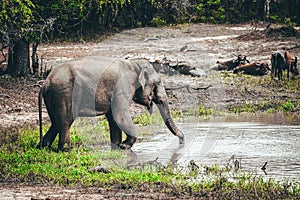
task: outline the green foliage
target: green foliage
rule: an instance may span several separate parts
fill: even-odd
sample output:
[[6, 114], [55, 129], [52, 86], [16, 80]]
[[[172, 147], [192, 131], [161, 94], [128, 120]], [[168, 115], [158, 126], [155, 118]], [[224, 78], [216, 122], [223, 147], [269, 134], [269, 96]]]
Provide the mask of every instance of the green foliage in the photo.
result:
[[289, 112], [293, 112], [299, 110], [300, 110], [300, 101], [291, 101], [289, 100], [285, 102], [284, 101], [277, 105], [277, 109], [278, 111], [287, 112], [287, 113]]
[[199, 17], [200, 22], [207, 22], [218, 23], [222, 23], [226, 21], [225, 9], [220, 0], [211, 0], [207, 1], [201, 0], [197, 7], [197, 14], [200, 18]]
[[33, 10], [35, 7], [31, 0], [19, 0], [13, 1], [1, 0], [1, 4], [0, 20], [1, 26], [0, 30], [9, 31], [14, 29], [18, 29], [21, 33], [25, 31], [28, 27], [28, 23], [32, 22], [33, 20]]
[[198, 110], [198, 115], [200, 116], [211, 115], [213, 111], [212, 110], [211, 108], [207, 108], [201, 104], [199, 104], [198, 107], [197, 112]]
[[289, 100], [287, 103], [286, 101], [283, 105], [283, 107], [284, 111], [288, 112], [292, 111], [293, 105]]
[[[54, 0], [50, 1], [42, 0], [20, 0], [14, 1], [0, 0], [1, 4], [0, 19], [1, 24], [0, 31], [0, 35], [6, 36], [14, 32], [14, 37], [24, 37], [31, 42], [39, 42], [44, 39], [52, 39], [52, 36], [57, 37], [62, 37], [65, 35], [79, 36], [82, 40], [83, 35], [99, 33], [114, 30], [120, 30], [126, 28], [131, 28], [150, 25], [160, 27], [169, 24], [173, 24], [195, 22], [226, 23], [239, 23], [255, 19], [264, 20], [264, 0], [250, 1], [241, 1], [234, 3], [228, 0], [214, 0], [180, 1], [170, 0], [166, 1], [158, 0], [148, 0], [144, 1], [140, 0], [131, 1], [121, 0], [102, 0], [98, 1], [78, 0]], [[300, 22], [300, 17], [298, 12], [294, 5], [298, 5], [295, 0], [289, 0], [289, 4], [284, 1], [271, 1], [270, 8], [270, 19], [274, 22], [284, 23], [290, 25], [294, 25]]]
[[159, 27], [165, 26], [167, 23], [165, 20], [158, 17], [154, 17], [151, 21], [152, 22], [150, 22], [152, 26]]

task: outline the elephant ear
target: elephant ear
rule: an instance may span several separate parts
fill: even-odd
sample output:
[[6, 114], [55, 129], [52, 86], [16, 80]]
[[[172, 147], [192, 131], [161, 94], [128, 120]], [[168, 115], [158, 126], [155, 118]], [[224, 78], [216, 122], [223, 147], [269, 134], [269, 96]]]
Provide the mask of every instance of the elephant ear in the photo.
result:
[[138, 81], [144, 91], [144, 88], [146, 84], [145, 74], [146, 72], [145, 73], [145, 68], [143, 68], [140, 73], [138, 79]]

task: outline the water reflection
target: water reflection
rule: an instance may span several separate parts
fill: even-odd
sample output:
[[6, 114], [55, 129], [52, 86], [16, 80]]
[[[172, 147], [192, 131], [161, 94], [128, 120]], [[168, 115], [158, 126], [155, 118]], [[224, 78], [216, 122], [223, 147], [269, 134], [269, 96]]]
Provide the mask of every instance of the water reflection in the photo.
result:
[[269, 176], [277, 178], [300, 178], [300, 125], [299, 116], [293, 115], [275, 115], [265, 114], [242, 115], [236, 116], [220, 117], [212, 119], [200, 120], [190, 120], [177, 124], [185, 132], [186, 138], [186, 143], [184, 147], [180, 148], [176, 137], [172, 136], [166, 128], [156, 135], [153, 135], [149, 141], [141, 142], [134, 145], [133, 150], [137, 155], [137, 161], [144, 162], [155, 160], [158, 156], [158, 161], [164, 164], [171, 162], [186, 166], [192, 158], [196, 163], [210, 166], [216, 164], [225, 166], [233, 155], [240, 163], [243, 170], [260, 175], [265, 175], [261, 168], [267, 161], [266, 172]]

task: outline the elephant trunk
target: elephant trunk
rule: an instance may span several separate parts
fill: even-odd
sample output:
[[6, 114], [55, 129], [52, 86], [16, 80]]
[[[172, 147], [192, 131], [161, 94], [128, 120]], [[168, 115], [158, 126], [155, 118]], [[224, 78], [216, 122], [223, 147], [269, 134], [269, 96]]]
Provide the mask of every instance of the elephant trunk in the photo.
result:
[[161, 115], [164, 121], [164, 122], [168, 128], [175, 136], [179, 137], [179, 142], [180, 144], [184, 144], [184, 136], [182, 132], [178, 129], [173, 120], [170, 113], [168, 103], [165, 101], [161, 101], [157, 103], [157, 105], [159, 109]]

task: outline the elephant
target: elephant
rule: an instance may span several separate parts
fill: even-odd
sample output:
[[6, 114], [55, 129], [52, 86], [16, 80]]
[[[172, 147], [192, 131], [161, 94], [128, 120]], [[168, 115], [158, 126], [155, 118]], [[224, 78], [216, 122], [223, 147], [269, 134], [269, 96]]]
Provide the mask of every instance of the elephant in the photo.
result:
[[[59, 133], [58, 150], [64, 150], [65, 144], [70, 145], [70, 127], [77, 117], [89, 117], [105, 115], [109, 125], [111, 146], [112, 149], [130, 149], [137, 139], [137, 132], [129, 112], [130, 103], [133, 101], [146, 107], [151, 114], [153, 103], [156, 104], [165, 123], [165, 124], [172, 133], [179, 138], [179, 143], [184, 145], [184, 135], [181, 130], [177, 128], [171, 116], [168, 104], [167, 97], [161, 78], [149, 61], [142, 59], [134, 59], [130, 60], [118, 58], [113, 58], [97, 56], [90, 56], [83, 59], [63, 64], [52, 70], [43, 84], [40, 90], [38, 99], [39, 105], [40, 147], [51, 147], [55, 138]], [[43, 98], [51, 121], [51, 125], [44, 137], [42, 130], [42, 102]], [[122, 130], [126, 135], [126, 139], [122, 142]]]

